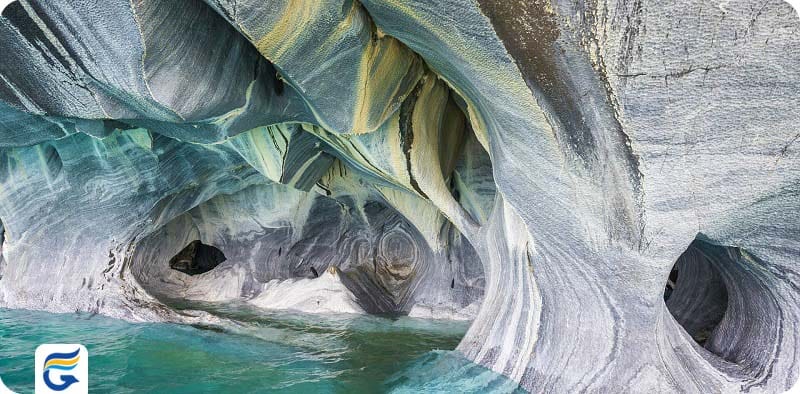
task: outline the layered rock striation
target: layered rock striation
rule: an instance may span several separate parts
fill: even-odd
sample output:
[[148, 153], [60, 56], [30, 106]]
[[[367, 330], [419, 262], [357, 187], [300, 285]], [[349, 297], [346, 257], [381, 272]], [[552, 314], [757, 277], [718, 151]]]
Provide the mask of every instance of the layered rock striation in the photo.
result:
[[[3, 243], [0, 264], [0, 306], [58, 311], [89, 311], [134, 320], [186, 320], [172, 308], [175, 302], [247, 302], [259, 307], [310, 312], [401, 313], [425, 317], [475, 319], [458, 350], [471, 360], [499, 372], [530, 391], [729, 391], [778, 392], [791, 386], [800, 375], [800, 264], [800, 125], [798, 17], [788, 4], [773, 0], [760, 3], [681, 1], [661, 5], [643, 0], [605, 1], [386, 1], [112, 0], [99, 3], [84, 1], [22, 1], [12, 3], [0, 16], [0, 213]], [[223, 255], [195, 271], [184, 253], [201, 242]]]

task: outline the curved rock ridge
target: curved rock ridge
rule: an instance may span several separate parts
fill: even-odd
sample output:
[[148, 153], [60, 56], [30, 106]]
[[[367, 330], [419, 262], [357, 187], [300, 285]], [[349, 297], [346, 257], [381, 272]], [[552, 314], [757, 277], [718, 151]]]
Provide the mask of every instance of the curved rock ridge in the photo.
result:
[[[210, 313], [189, 317], [175, 310], [182, 302], [248, 303], [256, 307], [326, 313], [397, 313], [436, 318], [474, 319], [457, 351], [529, 391], [781, 392], [800, 377], [800, 146], [798, 17], [788, 4], [773, 0], [760, 3], [681, 0], [667, 4], [638, 0], [581, 1], [233, 0], [115, 1], [21, 1], [12, 3], [0, 16], [0, 208], [0, 306], [61, 311], [89, 311], [139, 321], [216, 321]], [[191, 275], [170, 268], [169, 261], [196, 240], [218, 249], [226, 258], [208, 271]], [[510, 391], [506, 380], [486, 373], [481, 387]], [[428, 387], [447, 387], [438, 376]]]

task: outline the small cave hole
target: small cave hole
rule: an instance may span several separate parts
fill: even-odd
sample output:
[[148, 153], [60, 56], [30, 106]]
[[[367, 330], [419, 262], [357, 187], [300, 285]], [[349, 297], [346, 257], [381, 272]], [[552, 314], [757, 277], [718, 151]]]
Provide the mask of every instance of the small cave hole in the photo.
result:
[[664, 299], [668, 309], [675, 319], [698, 344], [704, 346], [722, 320], [728, 308], [728, 292], [718, 264], [726, 264], [721, 257], [727, 254], [717, 250], [725, 248], [696, 239], [677, 260], [668, 277], [664, 292]]
[[226, 260], [224, 253], [219, 249], [211, 245], [204, 244], [199, 240], [194, 240], [169, 260], [169, 264], [170, 268], [192, 276], [208, 272], [212, 270]]

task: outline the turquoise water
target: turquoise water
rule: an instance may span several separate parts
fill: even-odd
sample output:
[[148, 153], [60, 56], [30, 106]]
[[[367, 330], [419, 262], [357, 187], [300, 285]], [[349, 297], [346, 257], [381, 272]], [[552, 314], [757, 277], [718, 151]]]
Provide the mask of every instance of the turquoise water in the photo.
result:
[[215, 315], [230, 319], [231, 325], [212, 329], [162, 323], [131, 323], [94, 315], [50, 313], [0, 309], [0, 377], [9, 388], [18, 392], [33, 392], [34, 350], [40, 343], [82, 343], [89, 350], [90, 392], [153, 392], [186, 393], [210, 392], [365, 393], [394, 391], [399, 392], [474, 392], [490, 390], [505, 392], [513, 390], [515, 385], [487, 370], [469, 362], [450, 350], [455, 348], [467, 328], [465, 323], [427, 321], [402, 317], [347, 316], [323, 317], [292, 314], [267, 314], [240, 307], [210, 307]]

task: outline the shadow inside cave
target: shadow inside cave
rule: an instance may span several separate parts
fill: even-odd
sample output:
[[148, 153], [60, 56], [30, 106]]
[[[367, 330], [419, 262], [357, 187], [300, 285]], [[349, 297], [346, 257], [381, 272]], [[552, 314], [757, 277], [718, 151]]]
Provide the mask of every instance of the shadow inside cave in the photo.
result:
[[728, 291], [722, 276], [712, 256], [723, 256], [725, 247], [716, 246], [700, 240], [695, 240], [677, 260], [671, 271], [665, 288], [664, 297], [667, 306], [670, 312], [676, 320], [697, 343], [703, 346], [724, 316], [728, 306]]
[[170, 268], [192, 276], [204, 273], [210, 271], [226, 260], [224, 253], [217, 248], [211, 245], [206, 245], [199, 240], [195, 240], [190, 243], [169, 261]]
[[685, 331], [706, 351], [701, 354], [717, 368], [755, 382], [769, 375], [771, 366], [776, 356], [775, 350], [782, 337], [782, 313], [778, 299], [779, 286], [775, 282], [775, 277], [768, 264], [752, 253], [739, 247], [718, 245], [699, 234], [677, 261], [670, 276], [674, 281], [673, 289], [665, 288], [665, 303], [670, 313]]

